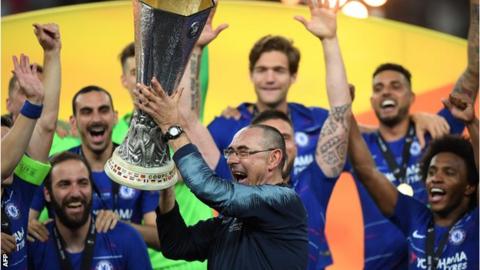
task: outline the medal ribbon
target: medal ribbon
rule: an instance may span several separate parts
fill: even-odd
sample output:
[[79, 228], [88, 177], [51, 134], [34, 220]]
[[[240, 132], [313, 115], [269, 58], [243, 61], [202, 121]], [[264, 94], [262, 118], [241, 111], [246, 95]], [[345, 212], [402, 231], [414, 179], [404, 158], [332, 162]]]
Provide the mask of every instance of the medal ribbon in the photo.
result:
[[382, 154], [385, 159], [386, 160], [390, 170], [394, 174], [396, 179], [401, 183], [407, 183], [406, 177], [406, 173], [408, 162], [410, 158], [410, 148], [414, 138], [415, 132], [413, 122], [409, 122], [409, 129], [407, 135], [405, 139], [405, 143], [403, 147], [402, 156], [402, 164], [400, 167], [395, 160], [395, 157], [388, 146], [387, 143], [380, 133], [381, 132], [377, 132], [378, 136], [377, 137], [377, 144], [378, 144]]

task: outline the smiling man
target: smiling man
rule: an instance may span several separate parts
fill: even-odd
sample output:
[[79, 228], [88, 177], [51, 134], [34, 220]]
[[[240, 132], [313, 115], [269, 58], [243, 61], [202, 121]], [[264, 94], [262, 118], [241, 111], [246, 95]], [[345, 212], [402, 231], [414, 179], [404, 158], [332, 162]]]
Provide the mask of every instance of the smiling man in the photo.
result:
[[[142, 235], [149, 246], [158, 248], [159, 246], [155, 223], [155, 209], [158, 204], [159, 191], [141, 191], [117, 184], [108, 177], [104, 170], [105, 163], [111, 156], [116, 145], [112, 140], [112, 130], [117, 121], [117, 114], [114, 108], [110, 94], [101, 87], [92, 85], [80, 89], [75, 95], [72, 100], [73, 115], [70, 120], [73, 127], [77, 129], [82, 142], [80, 146], [69, 149], [68, 151], [83, 156], [92, 168], [93, 183], [97, 190], [94, 194], [92, 209], [95, 216], [102, 210], [112, 210], [117, 213], [122, 221], [131, 223]], [[30, 212], [30, 219], [37, 218], [39, 213], [44, 207], [43, 191], [39, 190], [33, 200]]]
[[[105, 90], [96, 86], [86, 86], [76, 93], [72, 101], [73, 116], [70, 119], [72, 127], [76, 128], [81, 138], [82, 144], [79, 151], [89, 156], [98, 155], [97, 159], [101, 159], [101, 156], [110, 156], [114, 146], [111, 139], [112, 135], [112, 130], [117, 121], [117, 114], [114, 110], [110, 94]], [[104, 165], [100, 164], [99, 168]]]
[[[428, 204], [428, 193], [421, 175], [420, 162], [422, 156], [426, 151], [419, 146], [421, 137], [415, 134], [410, 109], [415, 99], [413, 79], [411, 73], [404, 67], [398, 64], [386, 63], [377, 67], [372, 76], [372, 84], [371, 105], [379, 122], [379, 127], [377, 132], [366, 133], [362, 134], [378, 169], [389, 181], [403, 193], [411, 196], [424, 204]], [[368, 193], [362, 185], [358, 185], [359, 195], [361, 201], [365, 231], [365, 269], [405, 269], [409, 259], [407, 255], [407, 242], [399, 230], [383, 216]], [[478, 93], [479, 48], [478, 37], [478, 1], [471, 0], [470, 25], [468, 40], [468, 56], [466, 69], [458, 79], [452, 90], [452, 94], [465, 93], [470, 101], [474, 101]], [[448, 109], [442, 109], [437, 114], [443, 118], [448, 125], [450, 134], [461, 134], [465, 126], [463, 122], [456, 120]], [[427, 137], [425, 142], [429, 143], [431, 139]], [[442, 126], [435, 126], [436, 131]], [[389, 235], [388, 239], [382, 235]]]
[[158, 82], [154, 79], [152, 85], [155, 95], [149, 92], [146, 86], [141, 86], [141, 93], [149, 93], [148, 99], [136, 104], [141, 109], [151, 115], [159, 126], [166, 134], [165, 139], [175, 152], [173, 159], [185, 183], [198, 198], [220, 213], [219, 217], [209, 219], [187, 227], [180, 214], [172, 187], [162, 191], [157, 216], [157, 224], [162, 253], [168, 258], [175, 259], [208, 261], [208, 269], [305, 269], [307, 262], [307, 224], [305, 208], [297, 194], [283, 182], [282, 172], [286, 157], [286, 147], [282, 134], [272, 127], [261, 125], [248, 126], [238, 132], [224, 153], [232, 173], [239, 182], [226, 181], [218, 177], [208, 166], [197, 149], [179, 126], [178, 100], [181, 93], [177, 92], [171, 97], [166, 95]]
[[478, 229], [479, 223], [477, 195], [478, 191], [478, 169], [475, 162], [478, 156], [478, 120], [473, 115], [473, 105], [469, 104], [471, 115], [465, 123], [469, 127], [469, 131], [474, 147], [466, 139], [456, 136], [449, 135], [432, 141], [423, 159], [422, 166], [422, 178], [426, 186], [430, 208], [416, 200], [399, 192], [382, 173], [377, 170], [374, 161], [368, 154], [368, 149], [362, 140], [355, 122], [351, 130], [349, 151], [356, 172], [382, 213], [392, 221], [401, 231], [408, 242], [408, 269], [478, 269], [478, 246], [479, 236]]
[[[345, 71], [336, 34], [336, 9], [329, 10], [326, 4], [309, 1], [311, 20], [299, 16], [295, 17], [317, 38], [322, 47], [325, 56], [328, 98], [331, 106], [331, 113], [315, 142], [316, 148], [315, 161], [300, 174], [305, 176], [289, 181], [302, 188], [298, 196], [293, 189], [287, 187], [297, 150], [294, 140], [293, 127], [288, 115], [278, 110], [265, 110], [258, 114], [253, 123], [237, 132], [230, 143], [223, 152], [229, 172], [234, 177], [235, 181], [225, 181], [209, 170], [194, 147], [189, 144], [190, 140], [197, 145], [207, 163], [211, 165], [219, 161], [220, 155], [209, 133], [192, 114], [177, 116], [183, 113], [177, 104], [178, 92], [171, 99], [162, 92], [155, 80], [152, 84], [155, 94], [142, 87], [135, 93], [137, 97], [136, 105], [153, 117], [162, 130], [168, 134], [180, 126], [185, 129], [186, 135], [170, 136], [169, 144], [176, 150], [174, 159], [185, 182], [196, 196], [219, 212], [221, 216], [186, 227], [179, 213], [174, 194], [169, 190], [162, 192], [157, 220], [163, 253], [176, 259], [199, 260], [208, 260], [209, 269], [323, 269], [332, 262], [323, 232], [325, 207], [336, 179], [343, 168], [346, 156], [348, 133], [351, 110], [351, 103]], [[308, 261], [304, 255], [307, 247], [301, 238], [305, 225], [303, 220], [304, 210], [298, 207], [298, 198], [307, 204], [308, 248]], [[263, 98], [273, 101], [268, 94]], [[271, 76], [274, 70], [268, 70]], [[295, 214], [291, 211], [302, 211]]]
[[[175, 152], [173, 158], [185, 183], [198, 198], [220, 213], [219, 218], [212, 218], [187, 228], [179, 212], [174, 193], [172, 188], [162, 191], [160, 203], [157, 212], [157, 223], [162, 252], [167, 258], [176, 259], [208, 261], [208, 269], [304, 269], [307, 265], [307, 224], [305, 208], [297, 194], [283, 182], [282, 171], [286, 158], [285, 142], [281, 134], [274, 128], [262, 125], [253, 125], [240, 130], [224, 153], [232, 173], [239, 182], [226, 181], [218, 177], [210, 170], [199, 152], [183, 132], [170, 138], [169, 144]], [[159, 107], [162, 112], [173, 112], [159, 115], [143, 106], [139, 107], [153, 115], [161, 130], [169, 134], [170, 130], [177, 129], [179, 121], [175, 98], [171, 99], [165, 94], [156, 80], [151, 83], [157, 95], [166, 102], [167, 106]], [[142, 87], [142, 92], [150, 90]]]
[[239, 182], [226, 181], [215, 174], [208, 166], [197, 149], [190, 141], [179, 124], [181, 120], [179, 116], [178, 101], [181, 94], [181, 90], [169, 97], [163, 90], [157, 80], [152, 79], [152, 93], [142, 84], [137, 94], [136, 105], [142, 110], [149, 113], [165, 134], [164, 139], [175, 152], [173, 159], [185, 183], [199, 199], [220, 213], [220, 217], [208, 219], [187, 227], [180, 213], [173, 188], [163, 190], [157, 212], [157, 224], [162, 253], [168, 258], [175, 259], [208, 261], [208, 269], [305, 269], [307, 262], [307, 224], [305, 208], [297, 194], [284, 183], [282, 172], [286, 157], [286, 147], [282, 134], [272, 127], [261, 125], [248, 126], [237, 133], [225, 153], [231, 172], [236, 175]]
[[45, 242], [36, 241], [32, 243], [29, 249], [29, 269], [133, 269], [151, 269], [151, 267], [144, 242], [138, 232], [128, 225], [120, 223], [113, 229], [105, 233], [97, 232], [94, 225], [94, 218], [91, 213], [93, 190], [90, 167], [83, 157], [69, 152], [65, 152], [54, 157], [51, 161], [52, 168], [45, 181], [44, 195], [55, 213], [54, 221], [46, 225], [51, 237]]
[[298, 154], [295, 160], [293, 174], [295, 175], [299, 173], [314, 161], [314, 156], [317, 140], [322, 126], [328, 116], [328, 111], [318, 107], [307, 107], [301, 104], [286, 101], [288, 92], [292, 84], [296, 82], [297, 75], [300, 59], [300, 51], [293, 46], [293, 42], [284, 37], [267, 35], [259, 39], [250, 51], [249, 60], [250, 79], [253, 85], [257, 99], [255, 103], [243, 103], [238, 106], [238, 119], [223, 116], [217, 117], [207, 126], [220, 152], [227, 148], [235, 133], [249, 124], [255, 116], [266, 110], [280, 110], [291, 118], [295, 134], [294, 139], [298, 149]]

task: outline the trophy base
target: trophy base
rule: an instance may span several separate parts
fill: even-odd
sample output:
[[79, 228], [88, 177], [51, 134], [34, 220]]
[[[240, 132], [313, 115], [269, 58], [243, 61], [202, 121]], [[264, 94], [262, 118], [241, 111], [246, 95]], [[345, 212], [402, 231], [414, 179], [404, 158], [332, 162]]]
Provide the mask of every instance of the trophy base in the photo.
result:
[[142, 190], [160, 190], [168, 188], [174, 185], [178, 179], [173, 160], [169, 160], [168, 163], [161, 167], [146, 168], [130, 164], [121, 159], [117, 153], [118, 147], [114, 152], [112, 156], [107, 162], [104, 169], [109, 178], [119, 184], [132, 188]]

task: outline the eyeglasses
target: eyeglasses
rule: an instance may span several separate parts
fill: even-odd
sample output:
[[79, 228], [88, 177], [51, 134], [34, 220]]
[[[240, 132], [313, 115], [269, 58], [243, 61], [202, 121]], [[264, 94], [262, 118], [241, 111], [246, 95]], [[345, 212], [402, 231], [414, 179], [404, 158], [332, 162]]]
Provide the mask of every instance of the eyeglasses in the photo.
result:
[[227, 159], [233, 154], [234, 154], [240, 159], [248, 158], [251, 155], [263, 152], [271, 151], [277, 149], [275, 148], [271, 148], [263, 150], [254, 150], [250, 151], [246, 149], [235, 150], [232, 148], [226, 148], [228, 149], [224, 149], [223, 154], [225, 158], [226, 159]]

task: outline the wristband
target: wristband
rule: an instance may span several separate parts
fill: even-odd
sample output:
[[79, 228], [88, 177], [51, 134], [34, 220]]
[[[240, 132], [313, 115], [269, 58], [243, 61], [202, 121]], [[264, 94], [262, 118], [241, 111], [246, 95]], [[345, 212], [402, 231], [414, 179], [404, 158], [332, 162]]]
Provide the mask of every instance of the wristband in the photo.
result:
[[15, 174], [24, 181], [37, 186], [41, 184], [49, 172], [52, 165], [37, 161], [31, 158], [24, 154], [19, 163], [15, 169]]
[[38, 105], [30, 103], [28, 100], [25, 100], [25, 101], [21, 110], [20, 113], [26, 117], [32, 119], [38, 119], [41, 115], [43, 107], [43, 105]]

